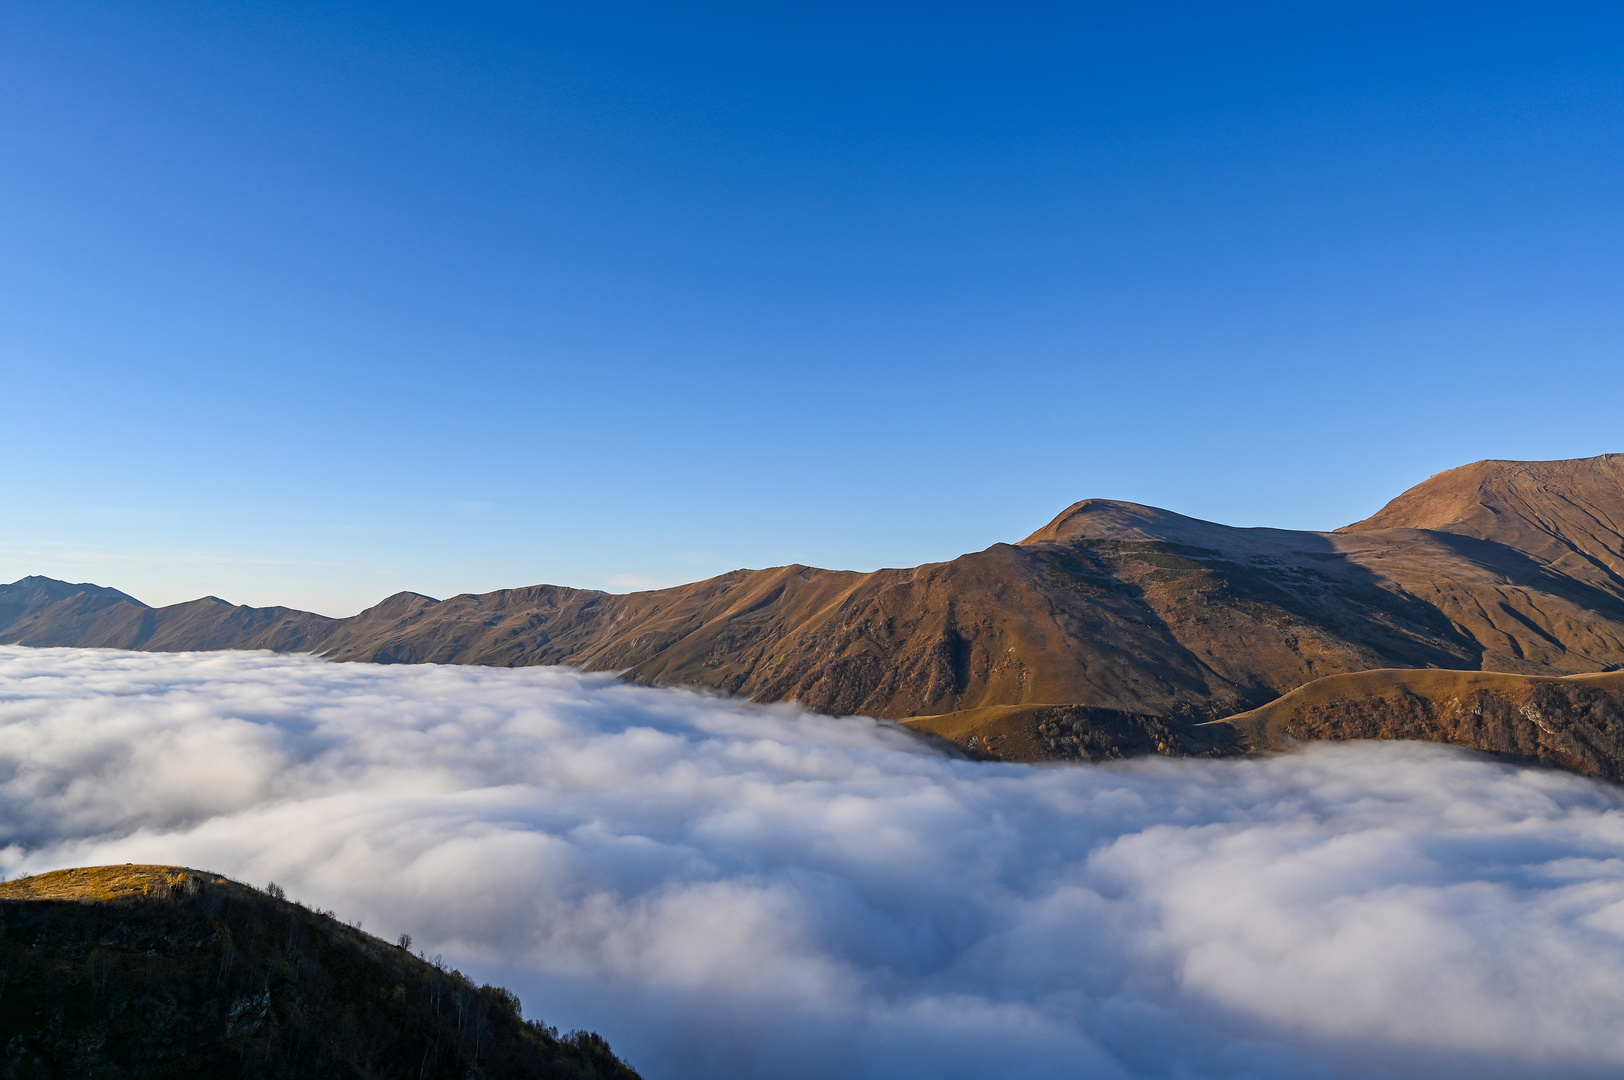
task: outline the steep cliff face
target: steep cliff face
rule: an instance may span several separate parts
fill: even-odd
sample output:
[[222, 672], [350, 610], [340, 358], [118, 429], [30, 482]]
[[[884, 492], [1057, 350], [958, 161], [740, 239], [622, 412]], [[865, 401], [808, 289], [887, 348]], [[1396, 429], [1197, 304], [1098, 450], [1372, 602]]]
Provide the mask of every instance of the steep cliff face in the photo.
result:
[[518, 999], [503, 989], [475, 984], [332, 918], [208, 873], [165, 866], [119, 866], [62, 871], [0, 884], [0, 1079], [75, 1078], [90, 1080], [157, 1080], [161, 1077], [346, 1078], [636, 1080], [636, 1074], [590, 1032], [560, 1037], [555, 1030], [521, 1019]]

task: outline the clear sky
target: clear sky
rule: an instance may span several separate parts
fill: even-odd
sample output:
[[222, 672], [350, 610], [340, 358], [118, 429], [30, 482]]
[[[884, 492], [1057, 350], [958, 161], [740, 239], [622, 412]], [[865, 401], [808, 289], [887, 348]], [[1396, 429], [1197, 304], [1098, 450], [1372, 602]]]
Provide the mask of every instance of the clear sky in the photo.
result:
[[533, 5], [153, 4], [6, 5], [0, 25], [0, 581], [34, 573], [114, 585], [156, 604], [203, 595], [346, 615], [400, 588], [439, 595], [543, 582], [626, 590], [789, 561], [861, 569], [942, 559], [1026, 534], [1079, 497], [1127, 498], [1234, 524], [1328, 529], [1361, 517], [1427, 474], [1483, 457], [1554, 458], [1624, 450], [1624, 19], [1619, 8], [1380, 5]]

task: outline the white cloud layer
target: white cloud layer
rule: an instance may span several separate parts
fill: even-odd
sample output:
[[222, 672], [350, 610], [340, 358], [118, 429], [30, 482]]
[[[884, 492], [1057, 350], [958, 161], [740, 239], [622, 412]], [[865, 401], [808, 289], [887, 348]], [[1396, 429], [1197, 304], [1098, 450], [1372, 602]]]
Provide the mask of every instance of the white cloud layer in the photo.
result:
[[1115, 767], [1029, 767], [950, 760], [892, 726], [629, 686], [567, 670], [347, 665], [256, 653], [156, 655], [0, 647], [0, 865], [10, 874], [106, 862], [177, 862], [267, 883], [390, 938], [402, 931], [474, 976], [518, 989], [531, 1016], [599, 1030], [651, 1080], [708, 1077], [1439, 1077], [1616, 1076], [1624, 1065], [1624, 802], [1617, 788], [1420, 744], [1324, 745], [1293, 756], [1242, 762], [1144, 761]]

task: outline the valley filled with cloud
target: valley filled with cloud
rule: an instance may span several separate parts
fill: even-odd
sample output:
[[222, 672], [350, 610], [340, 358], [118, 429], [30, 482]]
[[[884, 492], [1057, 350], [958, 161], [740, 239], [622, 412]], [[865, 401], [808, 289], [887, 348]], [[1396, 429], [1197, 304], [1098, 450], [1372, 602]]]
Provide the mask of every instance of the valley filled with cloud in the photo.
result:
[[1145, 760], [1110, 766], [1031, 766], [962, 760], [890, 724], [634, 686], [570, 670], [344, 664], [260, 653], [153, 654], [0, 647], [0, 867], [9, 875], [112, 862], [185, 863], [287, 893], [390, 940], [407, 931], [424, 953], [521, 994], [528, 1015], [599, 1031], [647, 1077], [1282, 1077], [1615, 1075], [1624, 1064], [1624, 1032], [1610, 1021], [1624, 1008], [1624, 801], [1615, 787], [1422, 743], [1315, 745], [1293, 754], [1241, 761]]

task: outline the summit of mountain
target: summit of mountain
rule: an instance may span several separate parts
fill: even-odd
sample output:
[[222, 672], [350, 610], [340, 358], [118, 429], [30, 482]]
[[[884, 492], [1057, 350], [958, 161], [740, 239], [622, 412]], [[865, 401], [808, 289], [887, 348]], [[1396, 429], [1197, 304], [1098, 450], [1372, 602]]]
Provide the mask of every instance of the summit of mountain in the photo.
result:
[[1532, 462], [1485, 460], [1439, 473], [1395, 498], [1374, 515], [1337, 531], [1344, 533], [1366, 533], [1400, 528], [1456, 534], [1498, 543], [1536, 558], [1556, 571], [1624, 594], [1624, 453], [1578, 459]]
[[33, 574], [10, 584], [0, 584], [0, 627], [11, 628], [31, 626], [49, 636], [56, 619], [73, 625], [67, 633], [76, 635], [85, 621], [97, 613], [122, 606], [145, 608], [144, 604], [116, 589], [85, 583], [70, 583]]
[[1072, 504], [1047, 524], [1018, 543], [1023, 546], [1071, 542], [1088, 539], [1126, 541], [1163, 541], [1196, 542], [1222, 535], [1229, 543], [1236, 532], [1287, 533], [1287, 530], [1239, 530], [1156, 507], [1124, 501], [1090, 498]]
[[1624, 667], [1624, 539], [1617, 530], [1624, 454], [1563, 462], [1482, 462], [1436, 476], [1405, 493], [1367, 520], [1334, 532], [1232, 527], [1128, 502], [1094, 499], [1077, 502], [1027, 538], [936, 563], [862, 573], [797, 565], [731, 572], [684, 586], [626, 594], [541, 585], [439, 599], [402, 592], [348, 619], [334, 619], [284, 608], [247, 608], [202, 601], [153, 609], [112, 590], [81, 588], [0, 626], [0, 642], [166, 650], [251, 648], [306, 652], [345, 661], [498, 665], [569, 664], [650, 684], [700, 687], [766, 702], [794, 701], [812, 710], [899, 719], [981, 748], [996, 734], [1007, 757], [1104, 756], [1137, 748], [1173, 753], [1222, 750], [1194, 725], [1256, 708], [1321, 677], [1378, 669], [1489, 670], [1534, 677], [1557, 677]]

